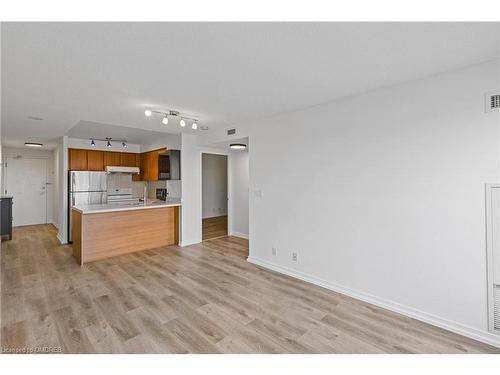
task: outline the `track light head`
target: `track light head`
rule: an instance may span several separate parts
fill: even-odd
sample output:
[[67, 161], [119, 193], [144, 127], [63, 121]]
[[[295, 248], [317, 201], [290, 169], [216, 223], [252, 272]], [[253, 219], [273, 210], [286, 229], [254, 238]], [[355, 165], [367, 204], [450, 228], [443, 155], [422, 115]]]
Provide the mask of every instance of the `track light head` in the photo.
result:
[[169, 121], [168, 117], [166, 116], [162, 119], [162, 123], [165, 125], [167, 125]]
[[180, 125], [181, 127], [185, 127], [186, 125], [186, 123], [184, 119], [181, 119], [180, 121]]
[[198, 127], [198, 125], [196, 121], [194, 123], [193, 121], [192, 128], [194, 130], [196, 130]]
[[94, 140], [92, 138], [91, 141], [91, 147], [95, 147], [95, 145], [96, 145]]
[[122, 144], [123, 148], [127, 148], [127, 146], [126, 142], [122, 142]]
[[150, 117], [152, 115], [152, 111], [148, 109], [147, 108], [144, 112], [144, 113], [146, 117]]

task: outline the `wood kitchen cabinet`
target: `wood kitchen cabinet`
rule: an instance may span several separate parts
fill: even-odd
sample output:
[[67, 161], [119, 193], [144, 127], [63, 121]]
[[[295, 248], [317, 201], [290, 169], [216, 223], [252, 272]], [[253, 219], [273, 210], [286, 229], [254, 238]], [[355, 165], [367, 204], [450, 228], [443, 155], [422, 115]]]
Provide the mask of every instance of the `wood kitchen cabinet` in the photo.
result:
[[132, 180], [135, 181], [143, 181], [143, 171], [141, 163], [142, 158], [142, 154], [136, 153], [138, 154], [134, 154], [135, 156], [135, 164], [134, 166], [139, 168], [140, 169], [140, 173], [138, 174], [133, 174], [132, 176]]
[[74, 149], [70, 149], [68, 150], [69, 156], [69, 170], [76, 171], [84, 171], [88, 170], [87, 151], [88, 150]]
[[104, 165], [104, 153], [103, 151], [91, 150], [87, 150], [87, 166], [88, 164], [87, 170], [92, 171], [103, 171], [105, 170]]
[[108, 151], [104, 152], [104, 167], [109, 166], [121, 166], [121, 153], [119, 152], [113, 152]]
[[122, 152], [120, 156], [121, 157], [121, 161], [120, 165], [126, 167], [136, 167], [136, 154], [132, 153], [128, 153]]
[[158, 181], [158, 165], [159, 155], [167, 151], [164, 147], [163, 149], [155, 150], [141, 154], [141, 162], [142, 180], [149, 181]]
[[166, 152], [166, 148], [151, 151], [140, 154], [127, 152], [101, 151], [97, 150], [75, 149], [69, 148], [69, 170], [76, 171], [105, 171], [107, 166], [140, 167], [140, 174], [136, 174], [132, 175], [132, 181], [158, 181], [158, 169], [159, 155]]

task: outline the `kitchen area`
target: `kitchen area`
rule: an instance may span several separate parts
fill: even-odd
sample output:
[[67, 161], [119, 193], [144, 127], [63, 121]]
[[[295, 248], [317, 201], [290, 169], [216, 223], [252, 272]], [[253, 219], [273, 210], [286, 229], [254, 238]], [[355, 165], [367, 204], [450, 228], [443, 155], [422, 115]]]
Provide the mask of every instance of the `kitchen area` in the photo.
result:
[[124, 152], [68, 148], [68, 238], [73, 248], [73, 254], [77, 262], [81, 265], [88, 262], [133, 252], [164, 246], [179, 244], [179, 208], [181, 204], [180, 187], [180, 150], [161, 148], [146, 152]]

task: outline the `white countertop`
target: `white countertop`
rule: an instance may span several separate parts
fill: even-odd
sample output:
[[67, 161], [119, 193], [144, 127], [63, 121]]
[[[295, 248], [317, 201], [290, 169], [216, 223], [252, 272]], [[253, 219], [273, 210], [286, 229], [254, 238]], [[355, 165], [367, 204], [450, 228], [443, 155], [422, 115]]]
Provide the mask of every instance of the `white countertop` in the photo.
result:
[[125, 211], [147, 209], [159, 208], [174, 207], [181, 205], [181, 200], [178, 198], [170, 198], [166, 201], [158, 200], [150, 200], [148, 199], [146, 203], [142, 202], [134, 204], [104, 204], [82, 205], [74, 206], [73, 209], [83, 214], [87, 214], [102, 213], [110, 212]]

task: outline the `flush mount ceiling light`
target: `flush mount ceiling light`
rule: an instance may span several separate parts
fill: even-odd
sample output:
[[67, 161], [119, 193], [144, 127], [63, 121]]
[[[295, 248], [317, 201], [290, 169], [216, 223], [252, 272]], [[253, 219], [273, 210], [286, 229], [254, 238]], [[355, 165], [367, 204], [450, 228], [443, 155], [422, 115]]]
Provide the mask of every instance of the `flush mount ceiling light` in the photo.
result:
[[42, 147], [43, 145], [42, 143], [30, 142], [25, 142], [24, 145], [28, 147]]
[[40, 121], [45, 120], [43, 118], [35, 116], [28, 116], [27, 118], [31, 120], [38, 121]]
[[[166, 126], [169, 122], [169, 118], [180, 118], [179, 124], [182, 128], [186, 127], [186, 119], [193, 122], [191, 127], [194, 131], [198, 129], [198, 119], [191, 115], [185, 114], [175, 110], [170, 110], [166, 111], [149, 109], [145, 109], [144, 113], [146, 117], [151, 117], [154, 113], [162, 116], [161, 122]], [[208, 130], [208, 126], [202, 126], [201, 129], [204, 130]]]
[[111, 140], [112, 142], [112, 140], [116, 142], [121, 143], [123, 148], [127, 148], [127, 141], [125, 140], [114, 140], [110, 137], [107, 137], [103, 139], [93, 138], [90, 139], [90, 146], [92, 147], [96, 147], [96, 141], [104, 142], [106, 146], [106, 147], [111, 148], [112, 146]]
[[247, 146], [245, 144], [239, 143], [232, 143], [234, 144], [230, 144], [230, 148], [233, 149], [246, 149]]

